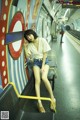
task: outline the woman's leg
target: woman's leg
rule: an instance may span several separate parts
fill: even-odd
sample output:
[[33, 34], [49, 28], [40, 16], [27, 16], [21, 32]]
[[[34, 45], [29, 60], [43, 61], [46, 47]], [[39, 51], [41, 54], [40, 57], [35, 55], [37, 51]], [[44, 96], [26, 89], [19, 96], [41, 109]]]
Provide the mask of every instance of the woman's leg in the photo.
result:
[[47, 77], [49, 69], [49, 66], [47, 65], [45, 65], [44, 72], [42, 74], [42, 79], [49, 93], [52, 100], [50, 107], [52, 110], [56, 111], [56, 103], [53, 93], [50, 82], [49, 81]]
[[53, 93], [50, 82], [49, 81], [47, 77], [49, 69], [49, 65], [45, 65], [44, 72], [42, 74], [42, 79], [50, 95], [51, 99], [54, 99]]
[[[33, 69], [35, 80], [35, 86], [36, 96], [39, 97], [40, 97], [40, 81], [41, 83], [40, 74], [40, 68], [38, 66], [34, 66]], [[38, 100], [38, 105], [40, 113], [41, 112], [45, 112], [45, 108], [44, 110], [41, 100]]]

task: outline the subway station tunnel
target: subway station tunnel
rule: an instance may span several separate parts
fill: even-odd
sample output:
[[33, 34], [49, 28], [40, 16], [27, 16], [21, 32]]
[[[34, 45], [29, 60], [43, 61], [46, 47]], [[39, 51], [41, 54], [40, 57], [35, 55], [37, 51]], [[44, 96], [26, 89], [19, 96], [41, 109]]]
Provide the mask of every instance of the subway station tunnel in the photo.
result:
[[[80, 120], [80, 1], [78, 0], [23, 0], [0, 0], [0, 116], [2, 120], [2, 113], [3, 117], [7, 116], [11, 120], [38, 120], [36, 119], [43, 120]], [[34, 77], [31, 65], [32, 64], [28, 62], [25, 57], [23, 45], [24, 43], [24, 39], [23, 35], [25, 30], [27, 30], [28, 29], [32, 29], [36, 31], [38, 35], [39, 36], [45, 38], [49, 44], [51, 48], [51, 50], [48, 54], [48, 58], [50, 63], [50, 69], [48, 77], [52, 87], [54, 95], [56, 99], [56, 111], [55, 113], [50, 110], [49, 105], [49, 96], [45, 88], [43, 82], [41, 85], [41, 97], [45, 98], [46, 96], [46, 101], [42, 100], [44, 106], [46, 110], [46, 113], [40, 113], [37, 108], [36, 103], [37, 98], [36, 98], [34, 86]], [[4, 116], [3, 112], [6, 115]]]

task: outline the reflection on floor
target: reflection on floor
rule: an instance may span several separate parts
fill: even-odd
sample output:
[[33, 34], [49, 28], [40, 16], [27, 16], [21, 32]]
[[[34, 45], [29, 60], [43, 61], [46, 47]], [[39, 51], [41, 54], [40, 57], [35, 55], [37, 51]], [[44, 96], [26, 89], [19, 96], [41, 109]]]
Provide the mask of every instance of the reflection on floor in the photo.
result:
[[[50, 43], [52, 50], [53, 51], [55, 51], [57, 63], [57, 74], [58, 74], [57, 78], [55, 82], [55, 85], [54, 94], [57, 100], [57, 113], [56, 113], [54, 118], [56, 119], [54, 120], [80, 120], [80, 54], [71, 43], [68, 39], [64, 33], [63, 39], [63, 43], [61, 45], [60, 42], [60, 36], [57, 37], [57, 41], [55, 42]], [[54, 56], [54, 53], [53, 54]]]

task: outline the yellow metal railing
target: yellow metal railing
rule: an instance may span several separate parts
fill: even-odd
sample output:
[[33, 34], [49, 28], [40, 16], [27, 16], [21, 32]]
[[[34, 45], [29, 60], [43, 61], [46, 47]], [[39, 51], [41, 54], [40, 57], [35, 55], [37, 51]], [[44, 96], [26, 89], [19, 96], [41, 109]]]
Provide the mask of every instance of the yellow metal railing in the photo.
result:
[[20, 95], [17, 90], [15, 84], [13, 82], [9, 82], [9, 85], [10, 83], [13, 87], [15, 91], [15, 92], [19, 98], [26, 99], [32, 99], [39, 100], [37, 99], [41, 100], [52, 101], [51, 98], [43, 97], [30, 96]]

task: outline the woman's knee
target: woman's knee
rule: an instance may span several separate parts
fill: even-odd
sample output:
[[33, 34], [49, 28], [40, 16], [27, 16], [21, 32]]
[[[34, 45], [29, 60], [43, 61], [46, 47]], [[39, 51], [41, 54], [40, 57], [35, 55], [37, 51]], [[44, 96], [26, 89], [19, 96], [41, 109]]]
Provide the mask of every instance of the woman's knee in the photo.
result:
[[36, 80], [35, 83], [35, 85], [40, 85], [41, 81], [40, 80]]
[[47, 80], [47, 76], [42, 76], [42, 80], [45, 81]]

